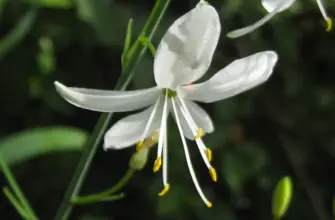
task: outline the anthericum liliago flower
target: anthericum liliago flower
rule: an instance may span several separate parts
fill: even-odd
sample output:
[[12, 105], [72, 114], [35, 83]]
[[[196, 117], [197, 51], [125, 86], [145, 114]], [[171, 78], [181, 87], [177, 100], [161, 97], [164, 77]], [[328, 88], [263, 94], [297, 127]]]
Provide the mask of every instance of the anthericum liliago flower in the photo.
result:
[[[263, 25], [271, 19], [274, 15], [287, 9], [292, 6], [292, 4], [296, 1], [294, 0], [262, 0], [261, 3], [268, 13], [268, 14], [261, 19], [255, 23], [249, 26], [229, 32], [227, 36], [231, 38], [236, 38], [242, 36], [251, 32]], [[316, 0], [322, 15], [327, 24], [326, 29], [327, 32], [331, 30], [332, 28], [332, 21], [330, 17], [328, 16], [324, 6], [323, 5], [322, 0]]]
[[154, 60], [154, 76], [157, 86], [152, 88], [132, 91], [109, 91], [67, 87], [59, 82], [55, 82], [56, 89], [64, 99], [76, 106], [87, 109], [102, 112], [125, 112], [148, 107], [144, 111], [125, 117], [112, 126], [106, 133], [104, 139], [104, 149], [121, 149], [137, 144], [137, 150], [143, 149], [143, 140], [153, 135], [158, 134], [157, 158], [153, 169], [156, 173], [163, 165], [163, 180], [164, 188], [158, 195], [164, 195], [170, 188], [167, 173], [167, 120], [170, 111], [175, 119], [181, 138], [189, 171], [198, 193], [208, 207], [212, 206], [211, 202], [204, 195], [197, 180], [191, 161], [185, 137], [196, 142], [198, 148], [213, 181], [217, 181], [217, 175], [215, 170], [211, 165], [212, 151], [203, 143], [202, 136], [206, 133], [211, 133], [214, 129], [210, 116], [200, 107], [194, 101], [209, 103], [225, 99], [257, 86], [267, 80], [271, 74], [278, 58], [276, 53], [272, 51], [266, 51], [254, 54], [242, 59], [236, 60], [220, 71], [207, 81], [197, 84], [191, 84], [205, 74], [210, 65], [219, 37], [221, 27], [219, 17], [215, 9], [206, 2], [201, 0], [196, 7], [175, 21], [164, 35], [158, 47]]

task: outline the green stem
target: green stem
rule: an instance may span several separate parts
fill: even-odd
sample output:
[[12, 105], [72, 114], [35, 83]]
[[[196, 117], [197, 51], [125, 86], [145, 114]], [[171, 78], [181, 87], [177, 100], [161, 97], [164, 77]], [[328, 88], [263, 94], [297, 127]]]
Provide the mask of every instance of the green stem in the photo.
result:
[[20, 203], [15, 197], [12, 193], [8, 187], [4, 187], [3, 190], [4, 193], [8, 199], [14, 207], [18, 213], [23, 217], [21, 218], [28, 219], [29, 219], [29, 215], [22, 205]]
[[90, 201], [94, 200], [98, 200], [104, 197], [110, 196], [112, 194], [120, 190], [131, 178], [134, 174], [135, 172], [136, 171], [132, 169], [128, 169], [128, 170], [125, 174], [119, 181], [116, 185], [111, 188], [101, 192], [92, 194], [85, 196], [76, 196], [71, 199], [72, 203], [76, 203], [80, 200], [90, 200]]
[[96, 194], [94, 194], [87, 196], [76, 197], [71, 200], [71, 204], [72, 203], [76, 205], [84, 205], [99, 202], [108, 202], [122, 199], [126, 196], [125, 195], [124, 193], [120, 193], [120, 194], [108, 196], [103, 196]]
[[[94, 156], [97, 150], [101, 139], [104, 133], [111, 118], [112, 114], [110, 113], [102, 113], [97, 123], [91, 136], [85, 146], [84, 151], [81, 157], [78, 165], [74, 175], [66, 192], [62, 202], [58, 210], [56, 215], [55, 220], [67, 220], [72, 210], [73, 206], [70, 202], [71, 198], [78, 195], [89, 168], [92, 162]], [[143, 57], [146, 51], [146, 47], [141, 45], [138, 40], [134, 43], [138, 45], [132, 56], [128, 59], [124, 69], [115, 87], [117, 89], [124, 90], [128, 85], [133, 77], [132, 73], [135, 68]], [[156, 4], [144, 28], [147, 33], [149, 33], [148, 38], [151, 40], [171, 0], [157, 0]]]
[[15, 195], [18, 199], [22, 205], [27, 211], [32, 220], [38, 219], [36, 215], [30, 205], [28, 201], [21, 190], [7, 164], [5, 160], [3, 159], [1, 153], [0, 156], [0, 167], [6, 178]]
[[139, 39], [143, 45], [147, 46], [153, 57], [154, 56], [155, 56], [156, 51], [155, 47], [152, 43], [148, 38], [144, 36], [140, 36]]

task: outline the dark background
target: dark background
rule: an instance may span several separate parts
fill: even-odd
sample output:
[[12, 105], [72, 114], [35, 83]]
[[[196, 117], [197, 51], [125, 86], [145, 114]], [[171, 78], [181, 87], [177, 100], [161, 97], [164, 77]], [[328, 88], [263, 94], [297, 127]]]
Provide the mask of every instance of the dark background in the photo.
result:
[[[291, 206], [285, 219], [296, 219], [325, 220], [332, 219], [332, 199], [334, 195], [335, 119], [335, 88], [334, 31], [327, 33], [323, 19], [314, 0], [298, 0], [291, 9], [277, 15], [267, 25], [248, 35], [234, 40], [224, 37], [228, 31], [250, 24], [259, 19], [266, 13], [258, 0], [214, 0], [209, 2], [218, 10], [222, 23], [222, 34], [210, 69], [204, 80], [234, 60], [262, 50], [275, 50], [279, 55], [279, 61], [270, 80], [263, 85], [235, 97], [214, 104], [202, 105], [211, 115], [215, 123], [216, 131], [203, 139], [213, 149], [214, 163], [218, 173], [218, 183], [212, 182], [199, 154], [190, 143], [193, 163], [203, 189], [213, 203], [212, 209], [208, 209], [199, 198], [189, 175], [177, 128], [171, 119], [169, 127], [169, 175], [171, 190], [166, 196], [158, 198], [157, 194], [161, 189], [161, 174], [152, 174], [155, 150], [151, 152], [148, 163], [143, 171], [137, 173], [123, 190], [128, 195], [124, 200], [76, 207], [70, 219], [90, 220], [135, 219], [222, 219], [226, 220], [249, 219], [271, 219], [271, 204], [272, 192], [280, 177], [290, 175], [294, 184], [294, 195]], [[19, 35], [25, 37], [7, 51], [0, 50], [0, 137], [0, 151], [11, 166], [17, 180], [37, 213], [41, 219], [52, 219], [55, 214], [76, 167], [84, 141], [97, 121], [99, 114], [72, 106], [61, 99], [55, 91], [52, 81], [57, 80], [72, 86], [105, 89], [113, 88], [121, 72], [120, 60], [128, 19], [134, 17], [134, 35], [139, 33], [155, 2], [147, 0], [38, 0], [0, 0], [0, 45], [4, 43], [5, 35], [16, 26], [24, 14], [38, 2], [41, 6], [32, 25]], [[93, 193], [113, 186], [122, 176], [128, 167], [128, 161], [135, 148], [105, 152], [100, 146], [84, 185], [83, 194]], [[195, 6], [198, 1], [172, 1], [153, 42], [157, 46], [161, 37], [172, 22]], [[134, 80], [129, 89], [147, 88], [154, 85], [152, 69], [153, 57], [148, 53], [136, 70]], [[0, 195], [0, 219], [21, 219], [4, 195]], [[325, 0], [329, 15], [335, 15], [335, 8], [333, 1]], [[113, 122], [127, 114], [115, 114]], [[0, 185], [7, 185], [4, 177], [0, 176]], [[12, 35], [11, 40], [19, 40]]]

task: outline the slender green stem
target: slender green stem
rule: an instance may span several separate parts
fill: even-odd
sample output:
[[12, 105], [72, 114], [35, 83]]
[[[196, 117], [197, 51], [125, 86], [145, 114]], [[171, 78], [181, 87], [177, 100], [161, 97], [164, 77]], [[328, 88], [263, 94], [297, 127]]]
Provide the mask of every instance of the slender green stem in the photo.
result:
[[111, 188], [101, 192], [92, 194], [85, 196], [76, 196], [71, 199], [72, 203], [77, 203], [78, 201], [85, 200], [93, 201], [94, 200], [100, 200], [101, 198], [109, 196], [114, 193], [120, 190], [131, 178], [134, 174], [135, 172], [136, 171], [132, 169], [128, 169], [124, 176], [122, 177], [116, 185]]
[[76, 205], [83, 205], [100, 202], [108, 202], [123, 199], [125, 196], [124, 192], [119, 194], [108, 196], [102, 196], [97, 194], [93, 194], [88, 196], [81, 197], [77, 197], [72, 199], [71, 202], [72, 203]]
[[0, 156], [0, 167], [6, 178], [15, 195], [18, 199], [22, 205], [27, 211], [27, 212], [31, 218], [32, 219], [38, 219], [36, 215], [30, 205], [28, 201], [24, 195], [15, 179], [6, 162], [2, 157], [1, 153]]
[[[94, 156], [97, 150], [101, 139], [104, 133], [111, 118], [112, 114], [110, 113], [103, 113], [100, 117], [95, 127], [92, 135], [89, 139], [85, 146], [85, 149], [82, 155], [74, 175], [66, 192], [62, 202], [58, 210], [56, 215], [55, 220], [67, 220], [72, 210], [73, 206], [70, 202], [71, 198], [78, 195], [89, 168], [92, 162]], [[132, 73], [140, 61], [143, 57], [146, 51], [146, 47], [140, 45], [139, 40], [134, 43], [138, 46], [136, 48], [125, 64], [125, 67], [116, 85], [115, 89], [125, 90], [128, 85], [133, 77]], [[156, 4], [144, 28], [150, 39], [152, 38], [171, 0], [157, 0]]]
[[4, 187], [3, 190], [4, 193], [8, 199], [14, 207], [18, 213], [23, 217], [21, 218], [28, 219], [29, 219], [29, 215], [22, 205], [20, 203], [15, 197], [8, 187]]

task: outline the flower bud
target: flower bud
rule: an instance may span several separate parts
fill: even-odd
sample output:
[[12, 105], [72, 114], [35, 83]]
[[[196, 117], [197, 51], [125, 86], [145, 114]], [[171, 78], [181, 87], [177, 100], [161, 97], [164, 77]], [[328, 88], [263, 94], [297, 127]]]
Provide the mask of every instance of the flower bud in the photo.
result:
[[273, 216], [278, 219], [282, 217], [286, 213], [291, 201], [293, 192], [292, 182], [289, 176], [284, 176], [278, 183], [274, 191], [272, 201], [272, 208]]
[[129, 162], [129, 167], [135, 170], [142, 170], [144, 167], [146, 165], [148, 156], [149, 150], [148, 148], [145, 148], [140, 151], [135, 152], [132, 156]]

